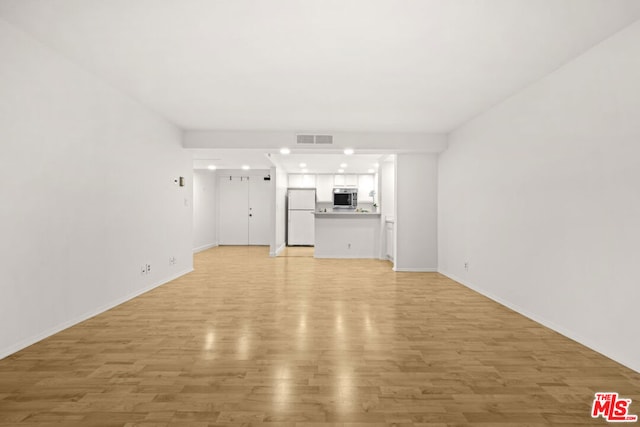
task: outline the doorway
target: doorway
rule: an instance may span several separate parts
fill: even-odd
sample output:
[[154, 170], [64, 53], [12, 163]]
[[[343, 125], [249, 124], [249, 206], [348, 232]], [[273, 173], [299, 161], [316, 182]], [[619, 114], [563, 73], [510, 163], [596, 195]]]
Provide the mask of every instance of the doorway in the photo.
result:
[[266, 180], [261, 176], [219, 176], [219, 245], [270, 245], [271, 225], [272, 181]]

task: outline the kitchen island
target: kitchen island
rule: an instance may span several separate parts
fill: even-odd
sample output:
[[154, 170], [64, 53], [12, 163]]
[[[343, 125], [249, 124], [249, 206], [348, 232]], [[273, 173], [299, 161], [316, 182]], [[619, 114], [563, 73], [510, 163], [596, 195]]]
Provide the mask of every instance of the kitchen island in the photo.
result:
[[351, 210], [343, 211], [315, 212], [315, 244], [314, 257], [319, 258], [380, 258], [380, 232], [381, 228], [380, 213], [374, 212], [358, 212]]

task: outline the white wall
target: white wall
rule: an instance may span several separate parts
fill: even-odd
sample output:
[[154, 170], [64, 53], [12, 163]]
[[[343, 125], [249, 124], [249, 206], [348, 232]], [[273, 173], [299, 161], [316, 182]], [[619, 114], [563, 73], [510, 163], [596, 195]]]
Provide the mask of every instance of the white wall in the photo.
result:
[[395, 179], [394, 158], [381, 163], [379, 176], [380, 178], [380, 206], [382, 217], [394, 217], [395, 213]]
[[[392, 155], [380, 164], [378, 176], [378, 191], [379, 209], [381, 213], [380, 224], [380, 259], [393, 259], [394, 253], [393, 246], [395, 242], [394, 234], [395, 222], [395, 155]], [[391, 247], [391, 251], [386, 250]]]
[[395, 192], [396, 211], [395, 215], [396, 225], [395, 231], [396, 251], [393, 268], [397, 271], [436, 271], [438, 266], [437, 251], [437, 154], [412, 154], [398, 154], [396, 159], [395, 172]]
[[[0, 19], [0, 237], [0, 351], [2, 357], [192, 269], [191, 159], [182, 148], [179, 130]], [[174, 182], [180, 175], [187, 178], [186, 187], [179, 187]], [[141, 276], [141, 266], [147, 263], [153, 267], [149, 274]], [[176, 257], [177, 263], [170, 266], [169, 257]]]
[[195, 253], [218, 245], [217, 236], [217, 217], [216, 212], [217, 188], [216, 175], [215, 171], [205, 170], [194, 170], [193, 175], [193, 235], [193, 249]]
[[441, 271], [532, 318], [640, 372], [639, 308], [640, 292], [638, 269], [640, 258], [640, 53], [640, 23], [635, 23], [520, 93], [477, 118], [451, 135], [449, 149], [441, 155], [439, 181], [439, 254]]
[[276, 256], [286, 247], [286, 197], [288, 185], [288, 175], [281, 167], [273, 167], [271, 171], [272, 180], [275, 179], [275, 198], [273, 207], [274, 229], [274, 239], [270, 249], [270, 256]]
[[[333, 139], [332, 149], [342, 149], [348, 147], [356, 149], [402, 152], [420, 152], [439, 153], [447, 148], [447, 138], [445, 134], [439, 133], [388, 133], [378, 132], [374, 133], [358, 132], [331, 132]], [[191, 130], [185, 132], [184, 147], [189, 148], [262, 148], [270, 150], [279, 147], [288, 146], [292, 148], [296, 146], [296, 133], [284, 131], [205, 131]]]

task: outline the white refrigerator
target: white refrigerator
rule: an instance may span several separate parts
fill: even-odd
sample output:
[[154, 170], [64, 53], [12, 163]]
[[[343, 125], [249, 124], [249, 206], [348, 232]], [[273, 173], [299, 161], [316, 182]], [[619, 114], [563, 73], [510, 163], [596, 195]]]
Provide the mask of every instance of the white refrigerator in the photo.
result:
[[314, 214], [316, 205], [316, 193], [315, 189], [289, 189], [287, 199], [288, 205], [287, 226], [287, 245], [292, 246], [313, 246], [315, 239], [315, 218]]

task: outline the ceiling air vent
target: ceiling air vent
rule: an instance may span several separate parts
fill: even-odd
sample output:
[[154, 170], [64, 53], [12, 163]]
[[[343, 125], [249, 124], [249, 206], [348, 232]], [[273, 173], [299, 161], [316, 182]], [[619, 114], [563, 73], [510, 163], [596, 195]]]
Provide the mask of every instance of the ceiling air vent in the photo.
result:
[[319, 144], [322, 145], [333, 144], [333, 135], [319, 135], [298, 134], [296, 137], [296, 144], [307, 145]]
[[314, 135], [297, 135], [297, 139], [296, 143], [299, 144], [306, 144], [304, 145], [310, 144], [314, 144]]
[[315, 138], [315, 143], [318, 144], [331, 144], [333, 143], [333, 139], [332, 135], [316, 135]]

